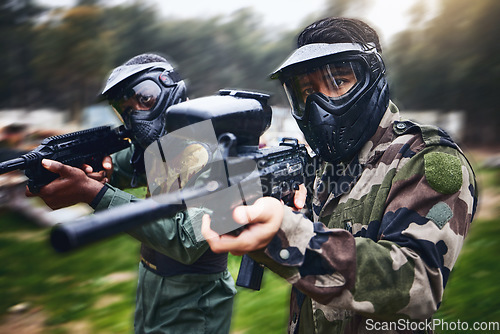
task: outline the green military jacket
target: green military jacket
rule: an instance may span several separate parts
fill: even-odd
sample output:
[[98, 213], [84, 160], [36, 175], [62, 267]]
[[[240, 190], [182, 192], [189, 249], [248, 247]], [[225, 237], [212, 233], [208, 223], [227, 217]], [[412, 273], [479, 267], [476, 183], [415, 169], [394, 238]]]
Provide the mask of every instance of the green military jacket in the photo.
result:
[[[204, 211], [193, 209], [187, 212], [179, 212], [176, 216], [158, 221], [151, 224], [142, 225], [134, 229], [126, 232], [148, 246], [180, 262], [187, 264], [193, 263], [209, 248], [207, 242], [198, 242], [193, 228], [193, 221], [200, 221]], [[130, 162], [131, 150], [125, 150], [113, 155], [113, 174], [111, 183], [107, 185], [108, 188], [100, 200], [95, 207], [96, 212], [102, 210], [142, 200], [141, 199], [121, 189], [130, 188], [130, 181], [132, 178], [133, 172]], [[137, 188], [147, 186], [147, 181], [144, 174], [139, 177]]]
[[447, 280], [457, 258], [474, 215], [477, 201], [477, 192], [474, 174], [466, 158], [454, 142], [441, 129], [401, 121], [396, 106], [391, 103], [375, 134], [351, 163], [342, 165], [322, 164], [310, 193], [312, 200], [312, 213], [309, 217], [286, 208], [281, 228], [265, 250], [250, 255], [283, 277], [293, 285], [290, 308], [289, 333], [363, 333], [368, 330], [391, 328], [385, 332], [401, 332], [413, 328], [406, 321], [428, 321], [440, 305]]
[[[233, 299], [236, 292], [233, 279], [227, 269], [219, 273], [188, 273], [165, 277], [150, 271], [142, 261], [139, 268], [134, 327], [136, 333], [211, 333], [215, 334], [228, 333], [230, 329]], [[192, 264], [209, 249], [207, 242], [198, 240], [194, 228], [201, 226], [201, 219], [204, 211], [200, 209], [190, 209], [176, 213], [175, 217], [162, 219], [136, 228], [126, 232], [145, 245], [183, 264]], [[133, 172], [130, 163], [131, 150], [125, 150], [113, 155], [114, 172], [111, 183], [122, 188], [129, 188]], [[104, 194], [95, 206], [97, 211], [142, 200], [108, 183]], [[146, 178], [143, 174], [139, 181], [139, 185], [146, 186]]]

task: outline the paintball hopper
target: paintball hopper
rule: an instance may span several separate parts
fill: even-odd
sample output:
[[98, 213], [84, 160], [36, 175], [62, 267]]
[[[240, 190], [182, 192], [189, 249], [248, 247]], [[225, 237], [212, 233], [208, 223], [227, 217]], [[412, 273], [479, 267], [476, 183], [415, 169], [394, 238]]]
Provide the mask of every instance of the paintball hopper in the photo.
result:
[[169, 107], [167, 111], [166, 121], [168, 133], [198, 122], [211, 119], [217, 137], [224, 133], [232, 133], [237, 132], [238, 136], [238, 145], [256, 146], [259, 142], [259, 137], [270, 127], [272, 113], [271, 108], [268, 104], [269, 95], [263, 93], [235, 90], [220, 90], [218, 95], [203, 97], [186, 101]]

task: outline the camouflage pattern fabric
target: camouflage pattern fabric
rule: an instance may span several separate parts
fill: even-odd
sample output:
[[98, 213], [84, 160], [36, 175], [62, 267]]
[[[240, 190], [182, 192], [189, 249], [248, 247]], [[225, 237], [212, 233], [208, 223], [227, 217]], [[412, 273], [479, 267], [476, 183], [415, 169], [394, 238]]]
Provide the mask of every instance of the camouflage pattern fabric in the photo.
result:
[[265, 250], [250, 255], [293, 284], [291, 299], [289, 333], [362, 333], [367, 331], [367, 321], [396, 321], [401, 318], [422, 321], [430, 318], [440, 305], [447, 280], [457, 258], [474, 215], [477, 201], [477, 192], [474, 174], [467, 160], [461, 151], [445, 132], [435, 127], [400, 121], [398, 108], [391, 103], [376, 133], [351, 163], [334, 166], [325, 162], [318, 171], [313, 190], [311, 219], [286, 207], [282, 227]]

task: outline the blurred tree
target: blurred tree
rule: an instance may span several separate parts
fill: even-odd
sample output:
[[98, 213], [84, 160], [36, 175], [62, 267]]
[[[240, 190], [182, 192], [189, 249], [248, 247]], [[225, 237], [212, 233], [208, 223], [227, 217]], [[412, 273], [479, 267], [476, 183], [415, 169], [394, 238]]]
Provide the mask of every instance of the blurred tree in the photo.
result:
[[500, 2], [493, 0], [486, 0], [473, 2], [465, 0], [441, 0], [440, 13], [421, 28], [413, 28], [398, 35], [390, 49], [389, 66], [393, 96], [406, 108], [419, 109], [466, 110], [467, 128], [465, 140], [470, 144], [499, 144], [500, 138], [497, 134], [500, 124], [500, 115], [497, 111], [496, 95], [500, 85], [497, 79], [500, 75], [500, 47], [496, 40], [500, 29]]
[[372, 3], [371, 1], [367, 0], [326, 0], [326, 9], [324, 13], [322, 13], [321, 17], [335, 16], [339, 17], [344, 16], [352, 17], [359, 16], [367, 10]]
[[[223, 87], [251, 89], [270, 92], [274, 95], [273, 104], [285, 104], [286, 100], [278, 84], [269, 80], [268, 76], [293, 49], [295, 37], [299, 30], [272, 30], [262, 25], [259, 16], [249, 8], [243, 9], [228, 17], [216, 17], [186, 20], [159, 17], [157, 8], [139, 1], [135, 1], [116, 6], [109, 6], [98, 0], [78, 0], [76, 7], [45, 12], [28, 0], [18, 1], [0, 0], [0, 44], [3, 51], [0, 55], [0, 107], [20, 107], [35, 103], [39, 106], [52, 106], [73, 111], [73, 117], [78, 117], [80, 109], [93, 102], [110, 70], [135, 55], [145, 52], [158, 52], [165, 55], [176, 63], [182, 75], [188, 79], [191, 98], [215, 93]], [[500, 69], [496, 36], [499, 32], [500, 2], [493, 0], [474, 2], [463, 0], [440, 0], [442, 10], [430, 22], [422, 19], [426, 4], [418, 2], [412, 17], [412, 28], [396, 37], [386, 54], [393, 97], [403, 108], [422, 109], [467, 110], [468, 141], [496, 142], [500, 140], [496, 133], [500, 125], [500, 114], [496, 112], [496, 94]], [[317, 14], [323, 16], [360, 14], [371, 5], [367, 0], [326, 0], [327, 10]]]
[[169, 56], [177, 63], [182, 75], [188, 79], [190, 95], [194, 97], [212, 94], [223, 88], [241, 88], [268, 92], [273, 95], [273, 103], [285, 103], [278, 84], [269, 80], [269, 75], [293, 49], [293, 32], [283, 33], [268, 32], [263, 26], [259, 25], [260, 18], [249, 8], [238, 11], [228, 21], [217, 17], [204, 20], [166, 21], [163, 26], [162, 35], [158, 37], [161, 42], [158, 50]]
[[38, 6], [32, 0], [0, 0], [0, 45], [2, 52], [0, 52], [0, 106], [13, 108], [25, 106], [26, 104], [34, 101], [35, 97], [30, 93], [34, 91], [35, 85], [33, 81], [33, 72], [30, 66], [30, 61], [33, 56], [32, 44], [35, 37], [31, 28], [35, 19], [43, 12], [43, 8]]
[[102, 31], [106, 31], [111, 39], [106, 47], [112, 52], [113, 58], [113, 66], [117, 66], [136, 55], [143, 52], [157, 51], [161, 41], [162, 31], [160, 25], [161, 20], [158, 15], [158, 10], [144, 2], [136, 1], [134, 3], [102, 8], [104, 9], [103, 15], [104, 19], [100, 28]]
[[[32, 20], [25, 28], [32, 36], [30, 41], [20, 45], [28, 45], [31, 52], [23, 52], [26, 58], [21, 67], [26, 73], [16, 72], [10, 76], [15, 79], [30, 78], [19, 82], [28, 82], [30, 86], [15, 90], [15, 82], [0, 79], [1, 83], [10, 89], [10, 99], [22, 106], [27, 104], [26, 94], [39, 106], [48, 106], [71, 110], [71, 118], [77, 120], [83, 107], [94, 102], [107, 74], [113, 68], [139, 53], [158, 52], [177, 63], [182, 75], [188, 79], [191, 97], [212, 94], [222, 88], [241, 88], [270, 92], [274, 97], [273, 103], [286, 103], [278, 84], [269, 80], [268, 75], [292, 50], [295, 31], [269, 31], [260, 24], [260, 18], [250, 9], [244, 9], [229, 17], [218, 17], [196, 20], [159, 19], [156, 8], [140, 2], [134, 2], [116, 6], [102, 6], [98, 0], [80, 0], [75, 7], [67, 9], [54, 9], [46, 13], [42, 20]], [[2, 100], [0, 106], [7, 106], [6, 100]]]
[[35, 68], [40, 83], [45, 83], [44, 89], [45, 104], [56, 106], [60, 108], [68, 108], [71, 112], [71, 119], [78, 120], [82, 108], [95, 101], [97, 93], [102, 84], [102, 79], [109, 70], [111, 53], [109, 46], [111, 42], [109, 34], [102, 29], [104, 17], [102, 9], [97, 6], [85, 6], [76, 7], [60, 13], [47, 22], [37, 27], [38, 35], [37, 43], [35, 44], [36, 54], [32, 62]]

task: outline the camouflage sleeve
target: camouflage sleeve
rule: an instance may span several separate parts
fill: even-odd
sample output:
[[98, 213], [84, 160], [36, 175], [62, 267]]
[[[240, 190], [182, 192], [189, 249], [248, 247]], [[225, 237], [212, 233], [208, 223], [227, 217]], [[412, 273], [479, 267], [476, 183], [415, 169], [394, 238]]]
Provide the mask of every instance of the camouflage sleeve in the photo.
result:
[[336, 298], [343, 296], [346, 291], [353, 290], [355, 286], [356, 264], [356, 246], [354, 238], [348, 230], [338, 229], [328, 229], [321, 223], [313, 223], [301, 214], [293, 211], [285, 206], [285, 215], [280, 229], [264, 251], [257, 251], [250, 254], [255, 260], [264, 264], [313, 299], [323, 304], [327, 304]]
[[435, 146], [422, 151], [398, 167], [389, 191], [382, 220], [362, 223], [377, 237], [371, 238], [358, 236], [354, 237], [347, 231], [340, 229], [329, 229], [320, 223], [312, 223], [304, 217], [287, 209], [279, 232], [264, 251], [250, 254], [257, 260], [265, 264], [311, 298], [327, 308], [343, 308], [373, 317], [388, 319], [407, 317], [424, 320], [434, 313], [439, 305], [448, 276], [456, 260], [473, 215], [475, 199], [474, 176], [465, 158], [455, 149]]
[[425, 319], [430, 317], [439, 307], [447, 280], [460, 251], [473, 217], [477, 198], [474, 175], [469, 164], [462, 154], [453, 148], [438, 146], [432, 146], [423, 150], [398, 169], [389, 192], [383, 217], [381, 222], [373, 222], [378, 229], [377, 242], [367, 238], [356, 238], [357, 260], [357, 285], [352, 299], [370, 305], [364, 312], [385, 318], [404, 317], [415, 319]]

